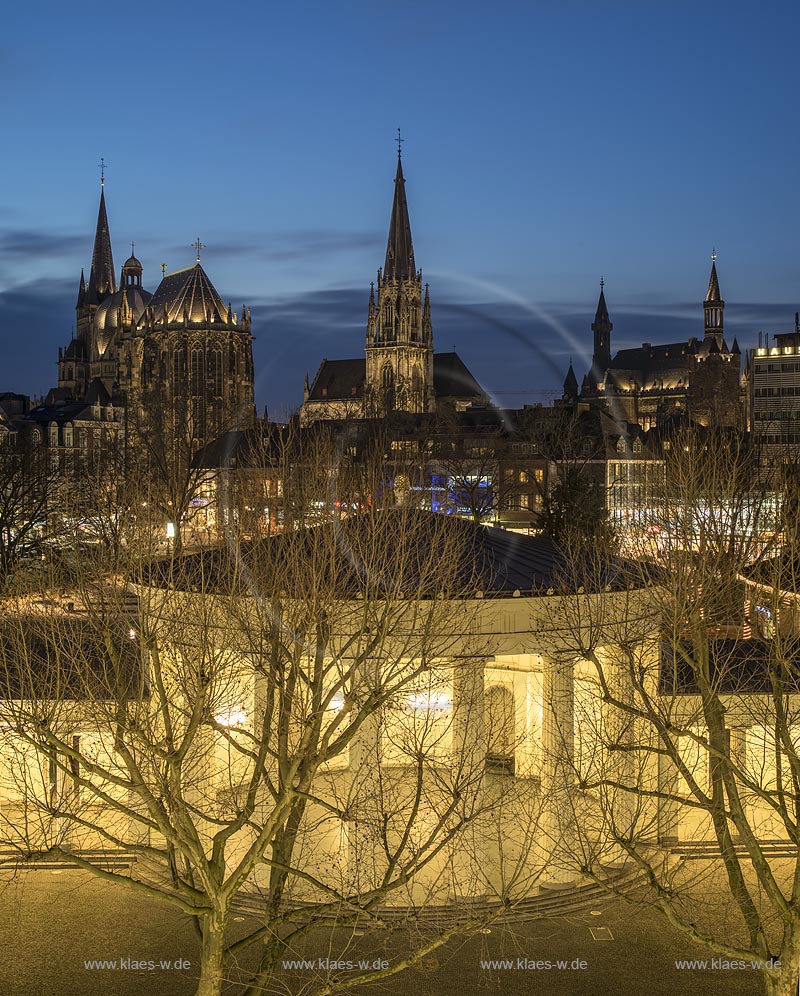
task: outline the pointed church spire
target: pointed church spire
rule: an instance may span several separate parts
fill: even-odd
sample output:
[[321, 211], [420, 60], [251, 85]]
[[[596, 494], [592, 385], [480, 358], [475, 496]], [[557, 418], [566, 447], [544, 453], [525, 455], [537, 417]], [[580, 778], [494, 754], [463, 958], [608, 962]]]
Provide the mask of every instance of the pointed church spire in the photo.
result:
[[601, 276], [600, 283], [600, 293], [594, 321], [591, 326], [594, 336], [594, 344], [592, 366], [592, 380], [597, 384], [601, 383], [605, 374], [611, 363], [611, 349], [610, 338], [613, 326], [609, 316], [604, 294], [604, 280]]
[[104, 185], [101, 185], [101, 194], [88, 288], [88, 295], [89, 303], [97, 304], [105, 297], [117, 291], [111, 243], [104, 194]]
[[716, 267], [716, 250], [711, 253], [712, 265], [706, 298], [704, 304], [704, 332], [705, 338], [713, 334], [716, 338], [718, 347], [721, 347], [724, 330], [724, 301], [721, 296]]
[[715, 263], [716, 257], [716, 251], [713, 249], [711, 258], [712, 260], [712, 265], [706, 299], [706, 303], [718, 302], [722, 301]]
[[394, 194], [385, 262], [382, 278], [401, 280], [416, 276], [416, 271], [406, 197], [400, 143], [398, 136], [398, 155]]
[[578, 384], [571, 358], [568, 371], [563, 384], [563, 401], [575, 401], [578, 397]]
[[86, 285], [84, 271], [82, 267], [79, 286], [79, 290], [76, 308], [80, 308], [84, 305], [86, 294]]
[[422, 329], [423, 343], [432, 344], [432, 333], [431, 312], [429, 290], [429, 286], [426, 282], [423, 309], [423, 314]]

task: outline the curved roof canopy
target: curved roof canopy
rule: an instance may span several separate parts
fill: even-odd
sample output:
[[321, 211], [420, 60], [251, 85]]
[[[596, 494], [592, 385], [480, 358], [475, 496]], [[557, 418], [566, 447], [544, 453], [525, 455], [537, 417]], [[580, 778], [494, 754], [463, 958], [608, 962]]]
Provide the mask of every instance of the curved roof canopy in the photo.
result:
[[278, 577], [283, 591], [290, 597], [295, 590], [302, 598], [311, 581], [346, 598], [391, 596], [420, 598], [540, 595], [615, 590], [647, 586], [651, 580], [642, 565], [596, 554], [570, 557], [546, 538], [528, 536], [474, 523], [461, 518], [412, 509], [361, 512], [343, 520], [282, 534], [235, 549], [219, 548], [151, 564], [144, 569], [143, 583], [157, 587], [167, 586], [211, 593], [265, 594], [264, 585], [274, 592]]

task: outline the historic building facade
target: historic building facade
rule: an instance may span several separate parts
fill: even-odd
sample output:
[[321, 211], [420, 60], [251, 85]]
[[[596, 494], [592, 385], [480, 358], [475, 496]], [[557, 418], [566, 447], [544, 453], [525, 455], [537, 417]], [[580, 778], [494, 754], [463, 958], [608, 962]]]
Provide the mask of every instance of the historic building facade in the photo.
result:
[[684, 341], [656, 345], [645, 341], [641, 347], [620, 350], [612, 356], [611, 335], [613, 329], [605, 299], [603, 281], [592, 330], [594, 339], [592, 365], [579, 390], [574, 374], [565, 381], [565, 398], [584, 407], [603, 406], [617, 419], [638, 423], [646, 431], [680, 413], [700, 424], [727, 427], [743, 426], [744, 409], [740, 381], [741, 350], [735, 338], [729, 348], [724, 337], [724, 301], [721, 296], [714, 253], [706, 298], [704, 302], [704, 332], [702, 340], [693, 336]]
[[60, 408], [85, 401], [112, 404], [133, 414], [146, 409], [164, 414], [174, 430], [181, 423], [199, 448], [227, 429], [249, 427], [254, 421], [251, 316], [244, 306], [239, 315], [224, 303], [201, 264], [199, 241], [195, 265], [164, 275], [154, 294], [143, 288], [143, 264], [132, 254], [122, 266], [119, 286], [116, 280], [103, 183], [88, 284], [82, 271], [76, 307], [76, 334], [66, 348], [59, 350], [58, 388], [50, 392], [45, 408]]
[[301, 421], [305, 424], [321, 419], [351, 419], [380, 417], [394, 411], [418, 414], [432, 413], [442, 408], [461, 412], [474, 402], [486, 403], [487, 395], [456, 353], [435, 354], [434, 349], [429, 289], [415, 263], [401, 155], [399, 149], [384, 269], [378, 269], [377, 282], [371, 285], [367, 318], [365, 358], [323, 361], [311, 383], [306, 376]]

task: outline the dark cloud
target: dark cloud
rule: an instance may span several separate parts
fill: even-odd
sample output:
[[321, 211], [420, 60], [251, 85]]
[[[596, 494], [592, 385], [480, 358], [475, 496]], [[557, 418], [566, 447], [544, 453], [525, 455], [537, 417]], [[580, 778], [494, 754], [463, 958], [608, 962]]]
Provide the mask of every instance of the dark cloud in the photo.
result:
[[69, 343], [75, 319], [74, 307], [77, 290], [74, 280], [52, 280], [42, 279], [33, 283], [11, 288], [0, 293], [0, 337], [3, 359], [0, 391], [12, 391], [39, 396], [56, 384], [58, 347]]
[[[0, 284], [7, 286], [16, 284], [25, 279], [30, 279], [30, 273], [41, 272], [42, 263], [72, 259], [85, 244], [85, 236], [65, 233], [53, 235], [30, 229], [18, 229], [8, 228], [0, 231]], [[50, 269], [60, 269], [60, 265]]]
[[[579, 381], [591, 362], [593, 309], [556, 301], [532, 306], [510, 301], [467, 303], [445, 297], [434, 299], [432, 306], [436, 350], [444, 353], [455, 348], [477, 378], [501, 405], [548, 402], [559, 393], [571, 358]], [[368, 293], [363, 287], [347, 287], [252, 299], [257, 403], [268, 406], [274, 416], [284, 415], [301, 404], [304, 374], [314, 375], [322, 359], [363, 356]], [[42, 394], [55, 383], [58, 346], [67, 344], [74, 322], [75, 280], [42, 280], [0, 292], [0, 337], [4, 359], [0, 389]], [[702, 336], [702, 307], [696, 302], [680, 302], [655, 306], [625, 305], [613, 309], [613, 350], [642, 344], [686, 340], [690, 335]], [[773, 332], [793, 328], [795, 305], [750, 302], [728, 304], [724, 321], [729, 343], [736, 335], [743, 351], [755, 345], [760, 328]]]
[[41, 256], [54, 257], [65, 255], [73, 255], [85, 247], [86, 240], [85, 235], [74, 235], [68, 234], [54, 235], [32, 230], [12, 230], [0, 231], [0, 252], [5, 256], [11, 255], [23, 260], [43, 258]]
[[[274, 233], [267, 238], [259, 237], [238, 238], [234, 241], [211, 241], [207, 247], [210, 258], [245, 258], [249, 261], [256, 259], [272, 262], [291, 262], [316, 259], [341, 253], [368, 251], [373, 251], [381, 246], [384, 237], [375, 232], [343, 232], [320, 230], [307, 230], [279, 233]], [[188, 246], [174, 244], [165, 251], [178, 257], [186, 254]]]
[[[444, 298], [432, 304], [436, 351], [447, 352], [455, 348], [480, 382], [499, 404], [511, 406], [549, 402], [559, 394], [571, 359], [579, 382], [591, 363], [593, 307], [579, 310], [574, 304], [555, 302], [532, 306], [505, 301], [464, 304]], [[264, 299], [253, 304], [258, 397], [275, 414], [288, 412], [301, 404], [303, 379], [307, 370], [312, 378], [322, 359], [363, 356], [367, 296], [361, 288], [315, 292], [284, 299]], [[697, 302], [653, 306], [626, 306], [614, 310], [613, 350], [641, 345], [645, 341], [654, 343], [686, 340], [691, 336], [703, 337], [702, 308]], [[783, 304], [745, 303], [726, 307], [726, 333], [729, 343], [736, 336], [743, 351], [755, 345], [758, 329], [780, 330], [792, 327], [794, 310]]]

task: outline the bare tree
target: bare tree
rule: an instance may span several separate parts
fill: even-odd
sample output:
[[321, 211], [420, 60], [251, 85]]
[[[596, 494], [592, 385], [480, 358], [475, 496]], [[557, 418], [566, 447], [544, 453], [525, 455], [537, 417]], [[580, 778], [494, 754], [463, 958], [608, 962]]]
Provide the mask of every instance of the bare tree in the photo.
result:
[[20, 581], [20, 568], [27, 564], [29, 568], [42, 559], [43, 541], [51, 539], [59, 533], [61, 522], [56, 515], [61, 488], [59, 470], [45, 447], [30, 434], [15, 433], [0, 442], [0, 592], [7, 590], [15, 580]]
[[[4, 807], [5, 831], [17, 834], [19, 850], [58, 855], [91, 873], [166, 900], [194, 918], [202, 951], [198, 995], [218, 994], [242, 951], [257, 944], [259, 964], [246, 992], [253, 995], [269, 986], [281, 959], [322, 923], [380, 922], [386, 904], [414, 907], [489, 888], [477, 844], [497, 804], [509, 809], [513, 795], [485, 785], [482, 685], [486, 650], [472, 623], [477, 582], [469, 542], [476, 527], [407, 509], [371, 509], [253, 543], [237, 543], [147, 565], [129, 557], [140, 609], [133, 618], [128, 590], [93, 571], [72, 613], [55, 606], [6, 603], [2, 645], [2, 723], [18, 809]], [[242, 891], [261, 897], [260, 927], [233, 944], [226, 935], [232, 909]], [[416, 939], [388, 971], [398, 971], [444, 940], [446, 929]], [[91, 852], [99, 846], [132, 852], [137, 858], [130, 872], [110, 869]], [[318, 991], [329, 991], [343, 979], [318, 979]], [[299, 497], [307, 484], [301, 472], [296, 478]]]
[[[610, 602], [583, 595], [567, 569], [557, 610], [563, 638], [562, 652], [576, 685], [558, 748], [563, 758], [565, 811], [570, 812], [573, 862], [601, 881], [603, 863], [624, 859], [640, 870], [642, 879], [632, 899], [649, 902], [677, 929], [721, 955], [760, 969], [769, 996], [795, 996], [800, 962], [800, 679], [798, 651], [796, 549], [793, 532], [782, 530], [775, 480], [734, 437], [685, 434], [666, 450], [666, 488], [648, 511], [649, 556], [646, 562], [625, 564], [632, 586]], [[585, 570], [587, 551], [583, 545], [571, 562]]]

